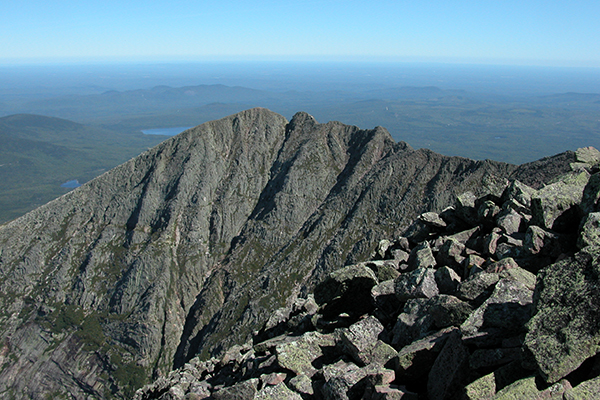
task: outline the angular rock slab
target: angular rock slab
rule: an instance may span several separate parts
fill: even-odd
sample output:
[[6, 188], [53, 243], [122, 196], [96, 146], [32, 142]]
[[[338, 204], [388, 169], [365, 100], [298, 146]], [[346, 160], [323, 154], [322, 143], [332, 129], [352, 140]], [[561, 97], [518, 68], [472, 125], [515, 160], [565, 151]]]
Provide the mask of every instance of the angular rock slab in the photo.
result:
[[560, 261], [540, 271], [534, 297], [534, 307], [524, 345], [534, 357], [542, 377], [548, 383], [556, 382], [578, 368], [586, 359], [595, 355], [600, 349], [600, 246], [589, 246], [571, 258]]
[[447, 340], [441, 352], [430, 370], [427, 387], [428, 396], [430, 400], [441, 400], [453, 398], [451, 397], [460, 386], [468, 370], [467, 366], [468, 362], [469, 354], [468, 350], [461, 340], [461, 335], [459, 331], [453, 331]]
[[324, 335], [317, 332], [310, 332], [301, 336], [295, 341], [278, 345], [276, 348], [277, 361], [282, 368], [289, 369], [298, 375], [302, 375], [313, 376], [317, 371], [312, 362], [322, 356], [324, 347], [332, 347], [337, 344], [332, 335]]

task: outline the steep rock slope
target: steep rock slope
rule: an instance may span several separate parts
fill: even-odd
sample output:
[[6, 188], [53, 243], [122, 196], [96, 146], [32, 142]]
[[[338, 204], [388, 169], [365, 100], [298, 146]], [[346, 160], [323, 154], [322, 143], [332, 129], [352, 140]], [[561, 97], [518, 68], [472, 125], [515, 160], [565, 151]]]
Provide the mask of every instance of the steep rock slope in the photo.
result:
[[[63, 393], [79, 398], [127, 397], [151, 376], [158, 376], [199, 354], [216, 354], [232, 344], [242, 342], [294, 293], [307, 292], [337, 266], [367, 258], [380, 238], [398, 235], [415, 216], [426, 210], [442, 210], [458, 194], [470, 189], [477, 194], [500, 192], [510, 176], [532, 185], [542, 183], [563, 172], [574, 159], [572, 152], [522, 167], [500, 163], [445, 157], [427, 150], [414, 150], [404, 143], [394, 143], [386, 129], [363, 130], [335, 122], [320, 125], [307, 113], [299, 113], [290, 121], [265, 109], [252, 109], [184, 132], [68, 194], [0, 228], [0, 335], [0, 393], [18, 398], [42, 398]], [[535, 183], [528, 178], [530, 170], [536, 170]]]

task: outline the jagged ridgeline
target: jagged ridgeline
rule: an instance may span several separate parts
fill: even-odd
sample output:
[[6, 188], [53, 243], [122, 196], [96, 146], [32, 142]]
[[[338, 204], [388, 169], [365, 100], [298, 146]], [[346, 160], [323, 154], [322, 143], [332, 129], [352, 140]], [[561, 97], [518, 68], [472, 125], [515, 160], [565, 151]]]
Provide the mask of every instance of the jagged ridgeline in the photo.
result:
[[422, 211], [440, 211], [454, 202], [457, 195], [470, 190], [476, 197], [490, 193], [500, 195], [512, 177], [535, 189], [570, 170], [576, 154], [569, 152], [522, 166], [444, 156], [394, 141], [384, 128], [365, 130], [335, 122], [319, 124], [307, 113], [297, 113], [289, 123], [284, 117], [264, 109], [253, 109], [186, 131], [71, 192], [0, 228], [0, 395], [7, 398], [129, 398], [137, 388], [198, 355], [205, 359], [251, 337], [278, 307], [297, 294], [309, 292], [336, 268], [368, 259], [381, 238], [397, 238]]

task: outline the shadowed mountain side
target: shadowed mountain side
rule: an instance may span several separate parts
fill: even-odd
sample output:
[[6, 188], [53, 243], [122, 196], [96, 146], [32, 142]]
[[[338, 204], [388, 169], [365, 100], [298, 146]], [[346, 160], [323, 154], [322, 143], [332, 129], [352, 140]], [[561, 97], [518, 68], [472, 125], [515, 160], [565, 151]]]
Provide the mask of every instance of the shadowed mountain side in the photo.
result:
[[[477, 195], [502, 190], [508, 177], [525, 174], [526, 168], [503, 163], [447, 157], [425, 150], [414, 150], [404, 143], [395, 143], [384, 128], [365, 130], [335, 122], [319, 124], [308, 113], [297, 113], [289, 124], [284, 117], [264, 109], [252, 109], [184, 132], [60, 198], [0, 228], [0, 330], [3, 344], [0, 362], [0, 393], [10, 393], [16, 398], [43, 398], [47, 393], [102, 397], [128, 397], [151, 376], [158, 377], [196, 354], [215, 354], [233, 343], [243, 342], [294, 292], [307, 292], [337, 266], [367, 258], [381, 238], [400, 233], [412, 219], [425, 210], [439, 210], [451, 204], [456, 194], [471, 190]], [[536, 164], [544, 180], [550, 178], [574, 157], [568, 154]]]

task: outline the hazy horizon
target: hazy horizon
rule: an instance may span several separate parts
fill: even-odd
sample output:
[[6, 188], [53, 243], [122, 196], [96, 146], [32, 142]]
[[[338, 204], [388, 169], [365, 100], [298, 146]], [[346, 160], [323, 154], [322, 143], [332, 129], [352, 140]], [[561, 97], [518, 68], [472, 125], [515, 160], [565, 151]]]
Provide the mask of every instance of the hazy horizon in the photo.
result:
[[0, 28], [4, 43], [0, 48], [0, 64], [40, 62], [153, 62], [260, 61], [372, 61], [582, 67], [600, 67], [600, 50], [597, 38], [600, 34], [597, 18], [600, 13], [600, 2], [584, 0], [573, 3], [544, 1], [540, 0], [491, 2], [457, 1], [402, 2], [386, 0], [371, 3], [339, 0], [275, 2], [271, 0], [248, 2], [233, 0], [210, 2], [185, 0], [174, 3], [161, 1], [149, 3], [138, 0], [119, 2], [93, 0], [84, 2], [47, 2], [33, 0], [25, 2], [11, 2], [3, 7]]

